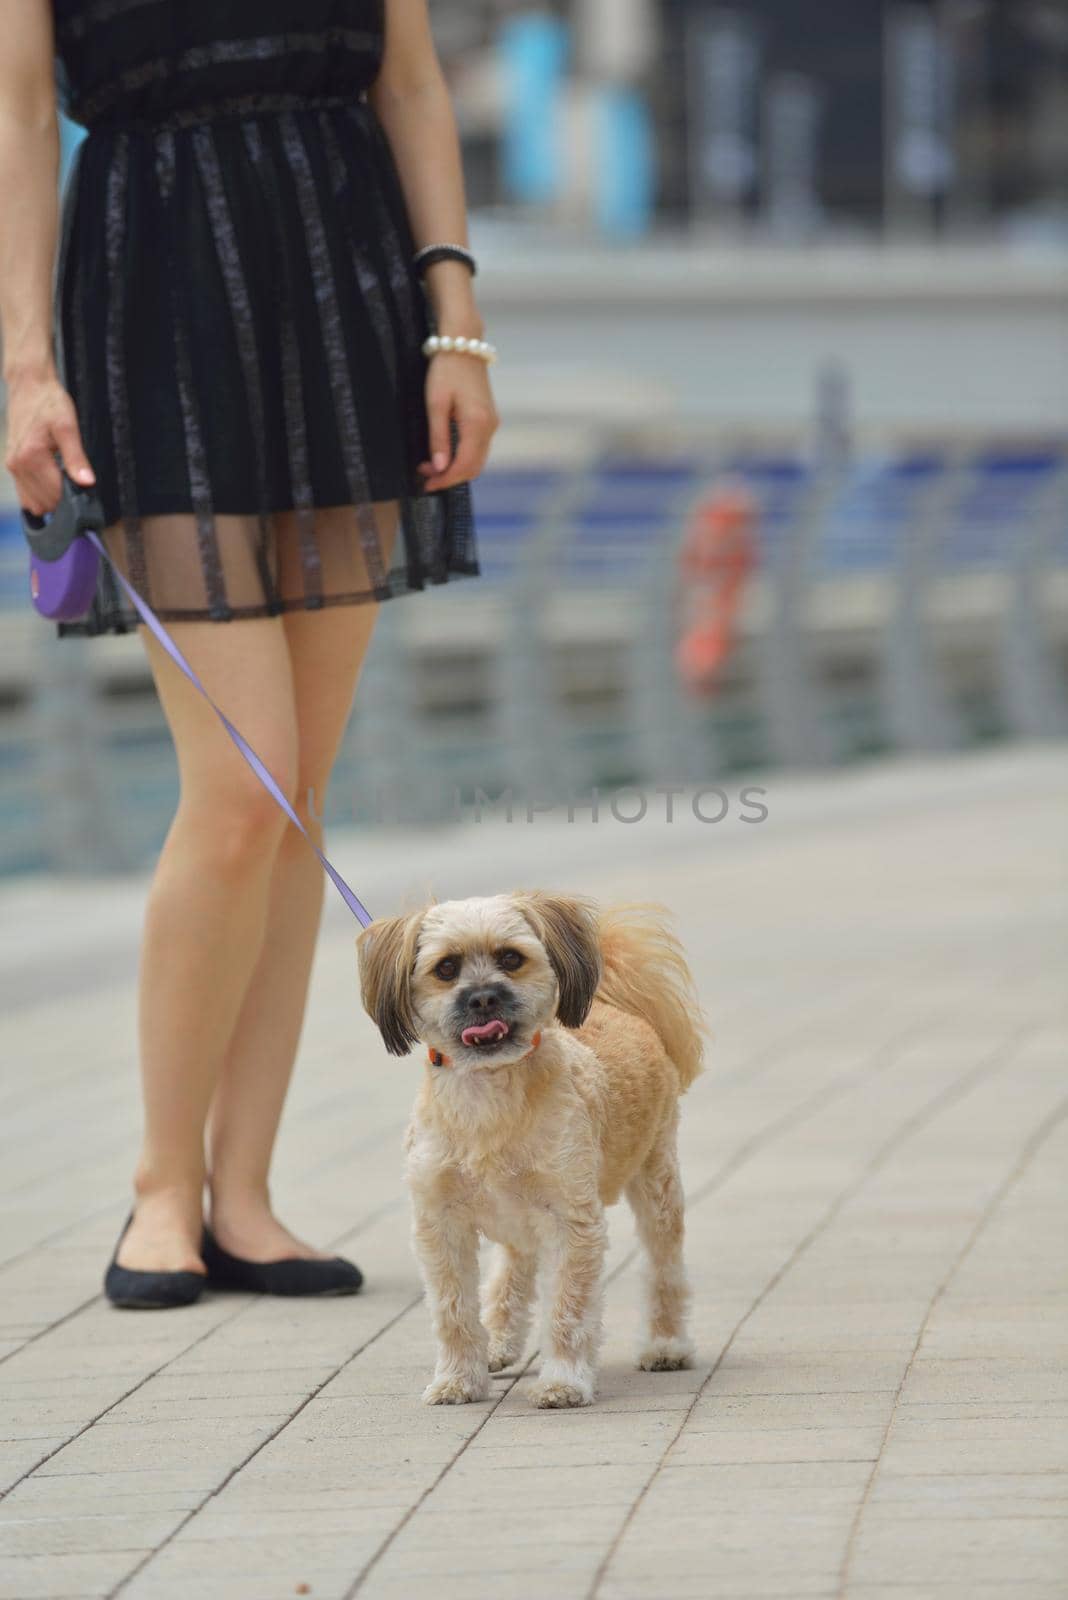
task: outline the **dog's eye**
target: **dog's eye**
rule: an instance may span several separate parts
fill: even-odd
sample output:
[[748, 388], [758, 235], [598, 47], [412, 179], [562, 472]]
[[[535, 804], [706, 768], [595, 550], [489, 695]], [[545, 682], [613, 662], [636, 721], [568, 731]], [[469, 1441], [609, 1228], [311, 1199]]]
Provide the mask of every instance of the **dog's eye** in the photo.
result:
[[524, 956], [517, 950], [509, 948], [500, 952], [498, 956], [498, 964], [503, 970], [514, 972], [523, 964]]
[[435, 975], [443, 981], [450, 981], [456, 977], [460, 968], [460, 962], [454, 957], [448, 956], [439, 960], [434, 969]]

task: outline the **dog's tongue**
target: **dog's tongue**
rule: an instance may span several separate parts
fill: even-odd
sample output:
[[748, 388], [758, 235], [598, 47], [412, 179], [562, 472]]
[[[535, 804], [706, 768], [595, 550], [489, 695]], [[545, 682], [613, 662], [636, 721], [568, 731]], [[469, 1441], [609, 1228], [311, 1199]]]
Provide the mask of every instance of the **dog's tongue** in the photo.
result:
[[502, 1019], [494, 1019], [481, 1024], [470, 1025], [462, 1030], [461, 1037], [464, 1044], [471, 1044], [476, 1041], [498, 1039], [507, 1036], [509, 1030], [507, 1025]]

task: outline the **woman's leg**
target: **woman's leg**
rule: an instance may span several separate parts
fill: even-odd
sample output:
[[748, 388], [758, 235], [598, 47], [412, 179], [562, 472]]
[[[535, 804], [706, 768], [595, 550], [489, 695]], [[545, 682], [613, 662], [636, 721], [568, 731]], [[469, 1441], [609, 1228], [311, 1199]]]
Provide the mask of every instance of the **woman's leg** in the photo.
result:
[[[146, 628], [142, 636], [177, 753], [181, 786], [179, 804], [160, 856], [147, 904], [139, 973], [139, 1032], [144, 1104], [144, 1142], [136, 1177], [136, 1216], [118, 1254], [121, 1266], [145, 1270], [198, 1269], [205, 1169], [204, 1130], [210, 1103], [266, 930], [273, 867], [286, 819], [232, 744], [215, 712]], [[169, 630], [213, 697], [223, 706], [291, 799], [297, 790], [298, 736], [290, 654], [281, 618], [173, 623]]]
[[[292, 1235], [272, 1214], [268, 1183], [271, 1156], [301, 1033], [326, 880], [320, 861], [299, 829], [287, 822], [273, 868], [266, 937], [229, 1044], [209, 1118], [209, 1154], [212, 1227], [224, 1248], [249, 1260], [268, 1261], [295, 1254], [310, 1256], [322, 1254]], [[369, 601], [283, 614], [289, 650], [298, 729], [297, 812], [312, 838], [323, 849], [322, 826], [309, 813], [321, 814], [330, 775], [348, 722], [361, 669], [379, 608]], [[370, 586], [364, 561], [352, 548], [351, 511], [330, 509], [317, 513], [325, 592], [364, 591]], [[297, 559], [297, 537], [291, 520], [279, 517], [279, 555], [283, 592], [294, 592], [298, 575], [286, 571]], [[388, 566], [395, 530], [395, 503], [376, 507], [384, 562]]]

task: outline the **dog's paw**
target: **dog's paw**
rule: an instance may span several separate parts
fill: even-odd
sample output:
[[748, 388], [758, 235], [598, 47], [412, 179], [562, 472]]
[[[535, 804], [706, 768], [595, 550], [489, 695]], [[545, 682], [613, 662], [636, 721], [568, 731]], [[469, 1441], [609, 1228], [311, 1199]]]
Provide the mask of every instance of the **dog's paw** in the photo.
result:
[[499, 1340], [491, 1336], [488, 1349], [488, 1365], [490, 1373], [498, 1373], [516, 1365], [522, 1356], [522, 1349], [504, 1340]]
[[546, 1409], [563, 1409], [587, 1406], [594, 1402], [594, 1385], [593, 1376], [581, 1370], [554, 1363], [555, 1370], [543, 1370], [530, 1392], [531, 1403], [536, 1407]]
[[470, 1376], [454, 1375], [433, 1380], [424, 1391], [422, 1397], [423, 1403], [427, 1405], [454, 1405], [470, 1403], [482, 1400], [488, 1397], [488, 1383], [483, 1379]]
[[638, 1370], [653, 1371], [673, 1371], [691, 1367], [694, 1356], [694, 1348], [688, 1340], [662, 1337], [653, 1340], [640, 1354], [637, 1361]]

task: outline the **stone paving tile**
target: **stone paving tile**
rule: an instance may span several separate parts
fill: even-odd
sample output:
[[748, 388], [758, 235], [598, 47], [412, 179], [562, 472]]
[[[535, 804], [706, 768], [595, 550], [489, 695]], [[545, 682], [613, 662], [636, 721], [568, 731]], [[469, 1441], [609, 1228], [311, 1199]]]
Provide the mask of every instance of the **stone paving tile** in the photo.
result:
[[977, 1580], [1019, 1585], [1028, 1581], [1065, 1582], [1068, 1529], [1063, 1518], [1029, 1516], [1020, 1511], [1012, 1516], [961, 1519], [946, 1514], [936, 1522], [930, 1518], [911, 1525], [905, 1537], [900, 1520], [883, 1522], [865, 1532], [864, 1557], [867, 1572], [893, 1570], [898, 1582], [926, 1582], [935, 1567], [942, 1582], [971, 1583]]
[[260, 1394], [190, 1398], [162, 1399], [154, 1395], [143, 1401], [136, 1395], [114, 1407], [94, 1425], [95, 1430], [141, 1426], [147, 1429], [184, 1427], [191, 1423], [209, 1423], [225, 1426], [237, 1420], [278, 1421], [289, 1418], [295, 1408], [306, 1396], [300, 1391], [289, 1392], [270, 1397]]
[[795, 1432], [799, 1434], [855, 1428], [869, 1428], [885, 1422], [888, 1391], [784, 1393], [752, 1395], [722, 1394], [709, 1388], [687, 1420], [686, 1437], [696, 1439], [706, 1432], [725, 1439], [739, 1431], [754, 1436], [764, 1430]]
[[333, 1572], [316, 1569], [306, 1588], [297, 1587], [305, 1581], [287, 1571], [270, 1575], [259, 1573], [244, 1575], [198, 1571], [172, 1579], [162, 1577], [155, 1572], [147, 1578], [137, 1573], [120, 1591], [128, 1600], [188, 1600], [192, 1592], [200, 1600], [293, 1600], [294, 1595], [310, 1594], [313, 1600], [342, 1600], [349, 1585], [350, 1574], [347, 1566]]
[[9, 1556], [52, 1556], [153, 1550], [166, 1535], [172, 1521], [166, 1512], [158, 1511], [149, 1514], [125, 1513], [109, 1515], [99, 1514], [65, 1517], [28, 1516], [18, 1521], [7, 1520], [0, 1527], [0, 1571]]
[[[762, 1561], [759, 1571], [739, 1573], [734, 1564], [721, 1569], [718, 1562], [711, 1580], [707, 1567], [687, 1573], [673, 1573], [667, 1581], [655, 1562], [641, 1562], [626, 1574], [614, 1574], [599, 1584], [596, 1592], [606, 1600], [646, 1600], [654, 1594], [665, 1600], [708, 1600], [710, 1581], [714, 1582], [716, 1599], [735, 1600], [830, 1600], [838, 1594], [835, 1570], [830, 1566], [821, 1574], [800, 1574], [790, 1570], [790, 1565]], [[906, 1600], [900, 1590], [896, 1600]]]
[[984, 1600], [1004, 1597], [1008, 1600], [1063, 1600], [1064, 1586], [1062, 1582], [1022, 1578], [995, 1578], [988, 1581], [970, 1579], [966, 1582], [905, 1579], [894, 1582], [862, 1583], [851, 1586], [849, 1594], [855, 1594], [858, 1600], [972, 1600], [972, 1596]]
[[65, 1600], [71, 1593], [95, 1597], [106, 1595], [144, 1552], [133, 1546], [124, 1549], [112, 1549], [59, 1554], [6, 1556], [0, 1569], [0, 1600]]
[[[1065, 947], [1064, 892], [1049, 863], [1063, 844], [1064, 758], [1039, 750], [780, 782], [781, 826], [711, 847], [706, 829], [636, 841], [602, 832], [588, 853], [568, 834], [525, 843], [524, 878], [621, 898], [647, 898], [651, 871], [673, 911], [718, 1032], [707, 1075], [685, 1102], [681, 1136], [699, 1360], [689, 1373], [635, 1373], [640, 1291], [628, 1218], [613, 1214], [603, 1395], [594, 1411], [556, 1416], [532, 1410], [524, 1371], [503, 1376], [483, 1405], [429, 1412], [418, 1403], [433, 1351], [410, 1252], [399, 1143], [418, 1067], [389, 1062], [355, 1000], [351, 922], [331, 907], [325, 918], [301, 1058], [279, 1151], [276, 1198], [298, 1230], [347, 1248], [367, 1271], [369, 1292], [345, 1304], [296, 1306], [218, 1295], [167, 1319], [124, 1318], [99, 1302], [99, 1278], [119, 1225], [137, 1116], [130, 1058], [81, 1043], [134, 1035], [133, 984], [79, 993], [77, 1007], [26, 1005], [17, 1014], [26, 1072], [0, 1091], [0, 1383], [0, 1488], [21, 1478], [0, 1503], [0, 1600], [280, 1600], [308, 1585], [314, 1600], [709, 1600], [832, 1595], [838, 1600], [1062, 1599], [1068, 1517], [1064, 1371], [1068, 1286], [1063, 1227], [1068, 1145], [1056, 1129], [1028, 1164], [1030, 1143], [1062, 1093], [1066, 1032], [1056, 949]], [[440, 894], [498, 887], [515, 842], [486, 833], [427, 851]], [[367, 869], [360, 842], [340, 840], [333, 857], [356, 878]], [[114, 926], [135, 950], [138, 895]], [[385, 862], [376, 903], [395, 903], [398, 887]], [[984, 1207], [991, 1208], [973, 1248], [960, 1252]], [[1027, 1561], [1012, 1563], [1013, 1531], [1027, 1539]]]
[[914, 1475], [882, 1473], [873, 1487], [869, 1506], [883, 1519], [935, 1517], [994, 1516], [1006, 1517], [1026, 1511], [1043, 1516], [1068, 1517], [1068, 1473], [1030, 1471], [1020, 1474], [973, 1471], [960, 1474], [929, 1472]]
[[684, 1431], [672, 1453], [672, 1465], [695, 1464], [807, 1463], [830, 1461], [876, 1461], [885, 1430], [881, 1427], [786, 1429], [763, 1428], [758, 1431], [735, 1429], [722, 1433], [712, 1430], [698, 1432]]
[[135, 1516], [170, 1515], [173, 1524], [175, 1515], [193, 1508], [199, 1501], [200, 1490], [188, 1487], [189, 1474], [157, 1475], [111, 1473], [104, 1475], [27, 1477], [0, 1506], [0, 1527], [19, 1526], [28, 1519], [45, 1523], [70, 1517], [105, 1517], [115, 1514]]

